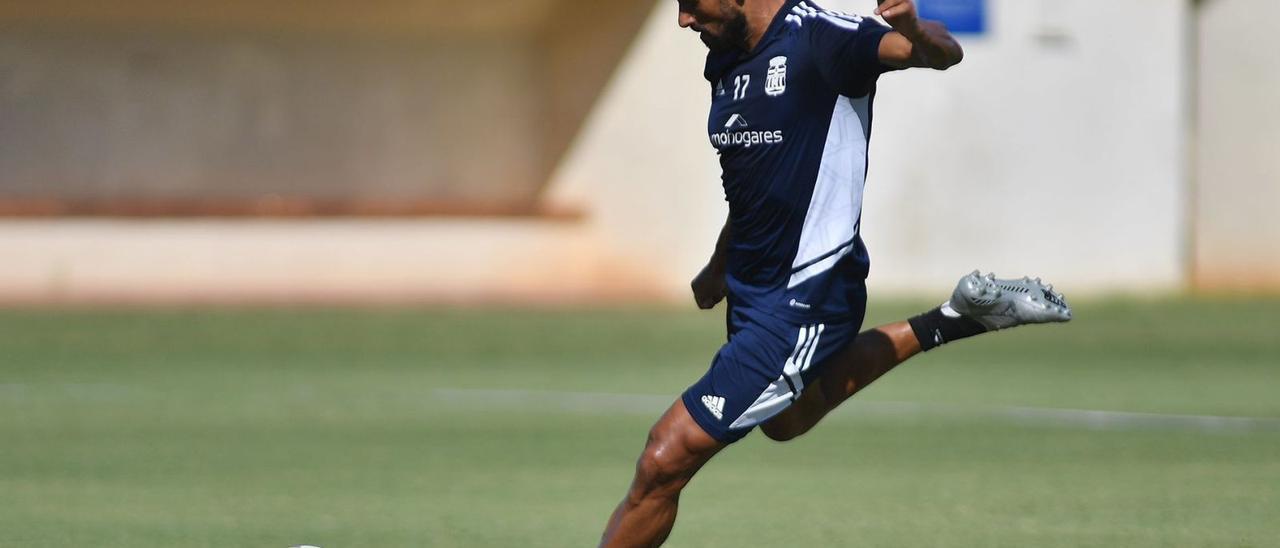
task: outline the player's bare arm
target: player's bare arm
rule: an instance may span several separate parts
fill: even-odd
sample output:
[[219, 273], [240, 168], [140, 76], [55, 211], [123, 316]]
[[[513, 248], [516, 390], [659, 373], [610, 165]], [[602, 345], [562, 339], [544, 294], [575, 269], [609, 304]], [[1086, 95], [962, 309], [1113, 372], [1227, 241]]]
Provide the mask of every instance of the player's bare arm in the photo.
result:
[[917, 67], [944, 70], [961, 62], [964, 54], [960, 45], [941, 22], [920, 20], [914, 0], [880, 0], [875, 13], [883, 18], [894, 30], [883, 38], [879, 47], [879, 59], [885, 64], [899, 68]]

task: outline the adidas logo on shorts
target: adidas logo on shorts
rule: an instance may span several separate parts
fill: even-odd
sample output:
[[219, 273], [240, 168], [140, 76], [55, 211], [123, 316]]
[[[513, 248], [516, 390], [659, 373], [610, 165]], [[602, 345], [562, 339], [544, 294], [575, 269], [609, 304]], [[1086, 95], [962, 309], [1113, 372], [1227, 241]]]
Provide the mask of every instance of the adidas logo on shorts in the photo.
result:
[[725, 400], [723, 397], [706, 395], [701, 398], [702, 402], [717, 420], [721, 420], [723, 417], [723, 411]]

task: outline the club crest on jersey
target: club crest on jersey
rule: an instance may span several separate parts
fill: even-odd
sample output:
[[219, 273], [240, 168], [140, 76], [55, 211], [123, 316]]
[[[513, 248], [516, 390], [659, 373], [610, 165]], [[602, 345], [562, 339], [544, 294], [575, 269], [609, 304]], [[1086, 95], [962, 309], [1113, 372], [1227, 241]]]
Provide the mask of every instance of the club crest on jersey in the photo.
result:
[[787, 75], [787, 57], [783, 56], [780, 56], [770, 59], [769, 66], [766, 77], [765, 91], [768, 96], [775, 97], [783, 95], [786, 91]]

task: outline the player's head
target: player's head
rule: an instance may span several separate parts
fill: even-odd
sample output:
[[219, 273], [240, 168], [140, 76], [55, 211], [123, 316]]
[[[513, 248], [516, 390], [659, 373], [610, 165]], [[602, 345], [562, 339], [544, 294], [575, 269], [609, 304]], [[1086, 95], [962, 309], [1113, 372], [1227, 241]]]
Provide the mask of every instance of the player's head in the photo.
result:
[[713, 50], [735, 48], [746, 49], [747, 37], [747, 18], [743, 6], [744, 0], [679, 0], [679, 15], [678, 22], [680, 26], [698, 32], [703, 43]]

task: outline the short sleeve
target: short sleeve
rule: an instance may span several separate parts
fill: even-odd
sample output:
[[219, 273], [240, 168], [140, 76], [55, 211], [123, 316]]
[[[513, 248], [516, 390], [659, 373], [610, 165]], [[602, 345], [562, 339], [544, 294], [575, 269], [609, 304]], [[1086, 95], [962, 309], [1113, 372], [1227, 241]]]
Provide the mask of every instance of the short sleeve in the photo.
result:
[[879, 59], [879, 46], [882, 39], [891, 29], [874, 19], [827, 12], [806, 23], [809, 28], [810, 46], [819, 72], [825, 81], [841, 94], [852, 97], [859, 97], [868, 94], [879, 75], [894, 69], [881, 63]]

